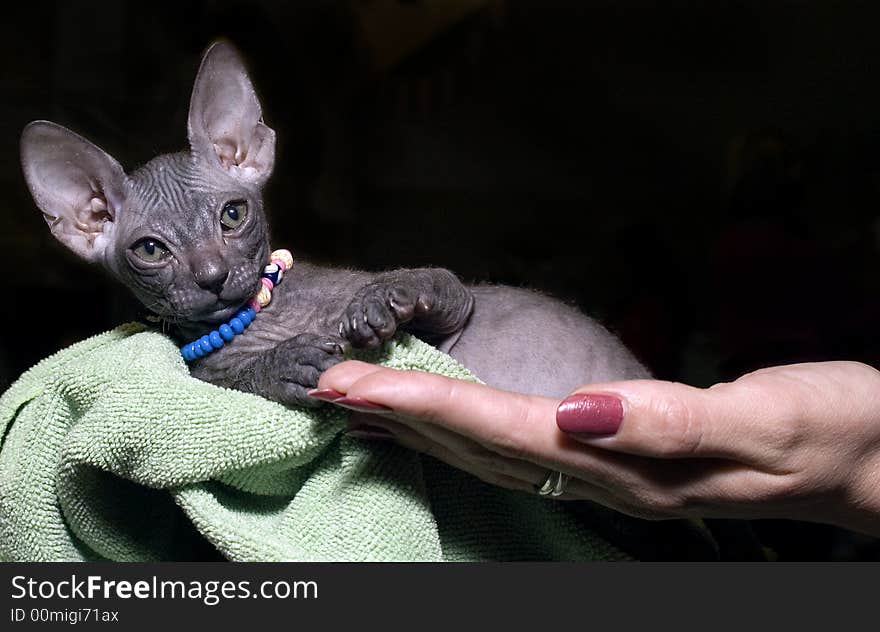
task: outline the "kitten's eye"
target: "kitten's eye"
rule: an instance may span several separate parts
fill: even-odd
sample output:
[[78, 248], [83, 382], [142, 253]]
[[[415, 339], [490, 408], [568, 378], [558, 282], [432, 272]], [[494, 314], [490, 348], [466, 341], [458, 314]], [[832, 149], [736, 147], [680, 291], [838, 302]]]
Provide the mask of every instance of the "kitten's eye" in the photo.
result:
[[141, 259], [148, 262], [157, 262], [162, 260], [169, 252], [167, 248], [158, 240], [150, 238], [146, 238], [138, 242], [132, 247], [132, 251]]
[[224, 230], [229, 230], [237, 228], [244, 220], [247, 216], [247, 203], [242, 200], [226, 202], [223, 208], [220, 219], [222, 226]]

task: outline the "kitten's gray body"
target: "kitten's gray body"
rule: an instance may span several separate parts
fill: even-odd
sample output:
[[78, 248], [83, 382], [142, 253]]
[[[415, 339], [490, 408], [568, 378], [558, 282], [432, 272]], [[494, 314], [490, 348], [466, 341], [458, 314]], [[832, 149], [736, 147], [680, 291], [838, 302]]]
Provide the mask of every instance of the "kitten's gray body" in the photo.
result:
[[[474, 298], [472, 311], [463, 310], [460, 322], [451, 319], [446, 323], [451, 332], [437, 333], [421, 329], [414, 332], [448, 353], [490, 385], [517, 392], [562, 397], [584, 383], [645, 377], [647, 372], [620, 343], [603, 328], [574, 309], [535, 292], [510, 287], [485, 285], [467, 288]], [[193, 375], [208, 382], [243, 388], [236, 380], [243, 366], [266, 357], [270, 375], [275, 370], [267, 354], [300, 332], [332, 336], [338, 329], [340, 318], [355, 295], [365, 286], [381, 278], [381, 274], [322, 268], [298, 261], [273, 293], [272, 306], [261, 312], [243, 336], [221, 353], [211, 354], [193, 367]], [[248, 383], [243, 390], [252, 390]]]
[[[155, 314], [171, 323], [181, 343], [197, 338], [230, 318], [259, 287], [259, 274], [270, 252], [261, 192], [274, 164], [274, 132], [263, 123], [259, 103], [236, 51], [222, 42], [208, 50], [194, 88], [189, 121], [190, 151], [159, 156], [128, 176], [109, 155], [72, 132], [48, 122], [31, 123], [22, 136], [22, 158], [26, 179], [55, 236], [75, 252], [103, 265]], [[306, 394], [323, 370], [342, 360], [344, 344], [371, 348], [403, 328], [446, 350], [488, 384], [515, 391], [561, 397], [583, 383], [643, 377], [648, 373], [619, 342], [602, 327], [566, 305], [534, 292], [502, 286], [465, 287], [450, 271], [433, 268], [376, 273], [322, 268], [298, 260], [273, 292], [271, 303], [233, 343], [191, 364], [193, 374], [203, 380], [259, 394], [291, 405], [317, 405]]]

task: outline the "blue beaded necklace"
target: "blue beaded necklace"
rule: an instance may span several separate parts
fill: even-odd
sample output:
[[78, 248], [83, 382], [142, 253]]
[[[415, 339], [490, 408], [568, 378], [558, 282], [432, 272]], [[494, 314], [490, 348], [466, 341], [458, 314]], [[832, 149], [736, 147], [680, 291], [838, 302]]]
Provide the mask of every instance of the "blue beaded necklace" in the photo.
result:
[[203, 357], [223, 347], [227, 342], [231, 342], [235, 336], [243, 333], [261, 309], [267, 306], [271, 300], [271, 293], [275, 286], [282, 280], [284, 272], [289, 271], [293, 264], [293, 258], [290, 252], [284, 249], [271, 252], [269, 264], [265, 266], [261, 275], [261, 284], [259, 292], [253, 297], [247, 301], [246, 305], [227, 322], [202, 337], [180, 347], [180, 352], [185, 361], [190, 362]]

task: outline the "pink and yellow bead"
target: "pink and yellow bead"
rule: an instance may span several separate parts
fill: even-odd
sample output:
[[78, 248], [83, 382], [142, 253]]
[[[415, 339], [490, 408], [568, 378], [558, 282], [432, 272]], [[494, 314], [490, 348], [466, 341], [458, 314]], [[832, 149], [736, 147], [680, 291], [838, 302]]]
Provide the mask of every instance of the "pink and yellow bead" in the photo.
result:
[[271, 293], [274, 288], [283, 279], [283, 274], [291, 268], [293, 264], [293, 258], [291, 253], [285, 249], [279, 249], [271, 253], [270, 258], [270, 264], [265, 266], [261, 275], [261, 287], [257, 294], [246, 303], [257, 312], [270, 303], [272, 297]]

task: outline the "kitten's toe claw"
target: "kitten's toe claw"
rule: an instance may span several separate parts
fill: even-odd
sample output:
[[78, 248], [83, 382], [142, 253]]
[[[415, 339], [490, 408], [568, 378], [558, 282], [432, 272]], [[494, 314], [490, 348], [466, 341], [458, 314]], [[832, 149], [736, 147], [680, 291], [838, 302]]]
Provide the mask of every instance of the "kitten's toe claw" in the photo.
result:
[[344, 349], [342, 341], [334, 339], [326, 339], [320, 342], [319, 347], [321, 350], [331, 354], [340, 354], [340, 355], [344, 353]]
[[368, 303], [366, 314], [368, 323], [379, 340], [385, 340], [393, 336], [397, 329], [397, 325], [394, 315], [384, 301], [376, 299]]
[[388, 294], [388, 304], [398, 323], [405, 323], [412, 319], [414, 315], [414, 301], [410, 293], [400, 288], [392, 288]]
[[422, 315], [430, 313], [434, 307], [431, 300], [425, 297], [419, 297], [416, 303], [416, 312]]
[[378, 341], [372, 329], [367, 322], [365, 318], [355, 316], [351, 318], [351, 329], [348, 338], [355, 347], [373, 347], [377, 345]]

